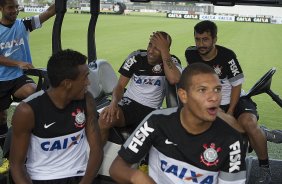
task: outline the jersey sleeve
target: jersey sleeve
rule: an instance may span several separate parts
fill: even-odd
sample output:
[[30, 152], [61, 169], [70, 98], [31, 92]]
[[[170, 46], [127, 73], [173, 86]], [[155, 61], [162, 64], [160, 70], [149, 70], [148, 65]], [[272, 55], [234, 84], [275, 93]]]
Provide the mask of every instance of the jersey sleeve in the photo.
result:
[[229, 155], [228, 153], [229, 156], [224, 164], [224, 165], [219, 173], [218, 178], [218, 182], [219, 184], [223, 183], [234, 184], [242, 184], [246, 182], [246, 166], [245, 162], [246, 154], [246, 150], [244, 145], [242, 136], [235, 134], [233, 140], [234, 141], [230, 141], [229, 150], [228, 149]]
[[180, 72], [182, 69], [181, 62], [179, 58], [174, 55], [171, 56], [172, 61], [179, 70]]
[[119, 70], [119, 73], [124, 76], [130, 78], [131, 78], [134, 73], [136, 67], [137, 59], [138, 55], [137, 57], [137, 51], [133, 52], [132, 52], [123, 63]]
[[244, 75], [242, 70], [235, 53], [234, 52], [230, 50], [229, 59], [226, 64], [227, 64], [228, 68], [227, 75], [228, 79], [230, 82], [232, 86], [237, 86], [243, 83], [244, 81]]
[[150, 115], [148, 115], [139, 125], [127, 140], [121, 148], [118, 154], [121, 157], [127, 162], [132, 164], [138, 162], [148, 153], [150, 149], [153, 144], [154, 137], [156, 133], [156, 131], [154, 127], [154, 123], [150, 117]]
[[24, 26], [25, 24], [26, 30], [27, 31], [32, 32], [32, 31], [41, 27], [42, 26], [40, 22], [39, 15], [35, 15], [37, 16], [27, 17], [23, 19], [22, 19]]

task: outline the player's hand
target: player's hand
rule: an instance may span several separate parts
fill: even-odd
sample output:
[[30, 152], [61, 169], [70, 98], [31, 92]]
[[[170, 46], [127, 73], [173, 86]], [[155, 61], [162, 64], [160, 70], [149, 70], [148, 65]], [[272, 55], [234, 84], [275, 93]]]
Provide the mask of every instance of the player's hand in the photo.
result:
[[160, 32], [154, 32], [153, 35], [152, 34], [150, 40], [153, 45], [155, 45], [156, 48], [162, 52], [169, 52], [169, 39], [168, 37], [164, 37]]
[[18, 63], [18, 67], [22, 69], [32, 69], [35, 67], [30, 63], [19, 61]]
[[109, 106], [105, 107], [103, 111], [101, 112], [100, 117], [103, 117], [101, 118], [106, 119], [106, 122], [113, 122], [115, 118], [118, 119], [119, 119], [119, 108], [117, 104], [112, 104], [112, 102]]

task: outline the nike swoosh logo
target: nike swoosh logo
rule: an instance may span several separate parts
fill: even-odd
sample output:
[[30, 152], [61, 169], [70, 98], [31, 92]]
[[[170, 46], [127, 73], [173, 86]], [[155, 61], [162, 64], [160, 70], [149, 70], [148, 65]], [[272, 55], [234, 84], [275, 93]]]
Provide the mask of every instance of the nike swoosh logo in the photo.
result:
[[245, 108], [245, 111], [253, 111], [253, 109]]
[[50, 127], [51, 126], [57, 122], [54, 122], [49, 124], [47, 125], [48, 124], [44, 124], [44, 128], [46, 129]]
[[142, 72], [147, 70], [144, 70], [140, 69], [139, 71]]
[[3, 55], [6, 57], [8, 57], [18, 50], [19, 48], [16, 49], [10, 52], [7, 52]]
[[171, 144], [177, 146], [177, 144], [175, 144], [167, 139], [165, 141], [166, 144]]

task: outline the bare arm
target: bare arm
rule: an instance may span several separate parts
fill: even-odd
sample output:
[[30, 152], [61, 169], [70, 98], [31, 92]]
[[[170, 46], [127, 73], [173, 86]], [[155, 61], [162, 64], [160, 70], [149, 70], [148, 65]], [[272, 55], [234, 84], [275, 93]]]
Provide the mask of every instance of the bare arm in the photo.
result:
[[42, 24], [46, 21], [51, 17], [55, 15], [56, 11], [55, 13], [55, 4], [52, 4], [46, 11], [42, 12], [39, 16], [40, 23]]
[[116, 104], [120, 101], [124, 93], [125, 88], [128, 83], [130, 79], [131, 78], [128, 78], [122, 75], [120, 75], [120, 77], [116, 86], [113, 91], [112, 98], [112, 102], [110, 103]]
[[237, 131], [241, 133], [245, 133], [245, 130], [243, 128], [233, 116], [222, 111], [219, 111], [217, 115], [217, 116], [223, 120], [233, 128], [237, 130]]
[[90, 149], [89, 158], [85, 174], [80, 183], [81, 184], [89, 184], [93, 182], [94, 178], [97, 174], [101, 165], [103, 157], [103, 147], [102, 147], [100, 131], [97, 118], [96, 115], [96, 105], [94, 99], [90, 93], [87, 93], [86, 97], [87, 109], [87, 115], [86, 130], [86, 134]]
[[0, 65], [8, 66], [13, 67], [18, 67], [22, 69], [29, 69], [34, 68], [32, 64], [30, 63], [29, 63], [22, 61], [16, 61], [2, 55], [0, 55]]
[[12, 140], [10, 152], [10, 167], [13, 179], [15, 183], [27, 184], [31, 184], [32, 183], [30, 178], [26, 170], [25, 165], [26, 156], [28, 149], [29, 144], [30, 142], [31, 132], [34, 126], [34, 115], [32, 110], [30, 106], [26, 103], [22, 102], [16, 109], [12, 119]]
[[121, 74], [117, 84], [114, 89], [112, 95], [112, 100], [109, 106], [107, 107], [101, 112], [100, 117], [107, 120], [108, 121], [112, 121], [114, 116], [116, 116], [117, 120], [118, 118], [119, 120], [118, 103], [121, 99], [124, 93], [125, 88], [128, 83], [130, 79], [122, 75]]
[[241, 89], [242, 85], [240, 83], [240, 85], [233, 87], [232, 86], [231, 92], [231, 96], [230, 101], [229, 108], [227, 112], [228, 114], [233, 115], [235, 108], [238, 102], [240, 97]]
[[110, 168], [110, 171], [109, 171], [112, 178], [119, 183], [128, 184], [126, 183], [141, 184], [155, 184], [154, 180], [147, 174], [137, 169], [131, 168], [131, 165], [123, 160], [120, 156], [117, 156], [113, 162]]
[[181, 73], [172, 60], [169, 49], [169, 42], [168, 38], [166, 38], [161, 34], [157, 32], [157, 33], [154, 34], [151, 39], [152, 43], [160, 50], [164, 68], [164, 70], [166, 77], [170, 84], [176, 84], [178, 83], [180, 79]]

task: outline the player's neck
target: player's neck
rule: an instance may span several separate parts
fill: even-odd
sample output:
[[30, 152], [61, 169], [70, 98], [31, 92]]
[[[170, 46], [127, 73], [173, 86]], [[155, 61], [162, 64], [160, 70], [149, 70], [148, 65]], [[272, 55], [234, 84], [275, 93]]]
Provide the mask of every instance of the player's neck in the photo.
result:
[[59, 89], [50, 87], [47, 91], [47, 93], [49, 97], [55, 106], [59, 109], [63, 109], [69, 104], [69, 100], [68, 100], [66, 95], [64, 91], [60, 90]]
[[185, 112], [184, 108], [182, 108], [180, 114], [180, 119], [181, 123], [185, 130], [191, 134], [196, 135], [200, 134], [204, 132], [209, 129], [212, 124], [212, 122], [205, 122], [196, 117], [191, 115], [192, 114], [188, 112]]
[[214, 46], [212, 50], [208, 53], [204, 55], [201, 55], [201, 58], [205, 61], [210, 61], [214, 59], [217, 55], [218, 52], [216, 46]]
[[8, 26], [13, 24], [15, 23], [8, 20], [2, 18], [1, 20], [0, 18], [0, 23], [3, 25]]

